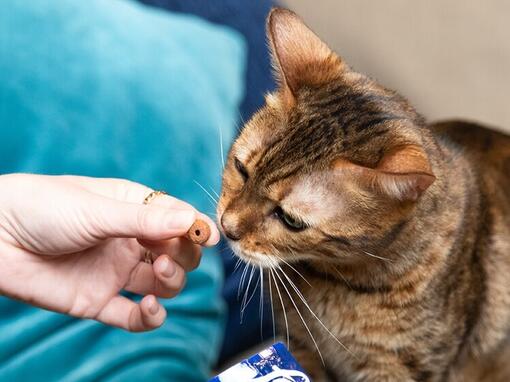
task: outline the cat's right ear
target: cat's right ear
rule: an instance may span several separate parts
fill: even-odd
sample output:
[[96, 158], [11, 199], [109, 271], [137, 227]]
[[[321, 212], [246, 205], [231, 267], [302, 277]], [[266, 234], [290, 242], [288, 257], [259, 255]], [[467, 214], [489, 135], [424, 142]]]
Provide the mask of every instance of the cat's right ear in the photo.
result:
[[421, 146], [409, 144], [404, 146], [399, 146], [387, 151], [381, 159], [375, 168], [371, 168], [356, 164], [344, 159], [338, 159], [333, 162], [333, 167], [335, 170], [348, 171], [353, 175], [357, 181], [393, 199], [404, 201], [416, 201], [434, 182], [436, 178], [432, 171], [427, 155]]
[[302, 85], [318, 85], [329, 82], [338, 77], [347, 66], [314, 32], [309, 29], [295, 13], [286, 9], [276, 8], [269, 13], [267, 28], [267, 33], [272, 55], [272, 59], [280, 89], [288, 97], [293, 97]]

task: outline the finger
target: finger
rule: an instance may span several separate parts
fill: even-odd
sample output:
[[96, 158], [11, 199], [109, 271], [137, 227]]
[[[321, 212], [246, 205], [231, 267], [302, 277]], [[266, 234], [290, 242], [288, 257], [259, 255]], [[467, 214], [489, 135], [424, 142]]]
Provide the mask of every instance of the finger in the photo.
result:
[[152, 190], [152, 189], [142, 184], [125, 179], [113, 178], [104, 178], [80, 176], [68, 175], [63, 175], [58, 177], [63, 181], [78, 187], [91, 193], [101, 196], [121, 201], [136, 203], [142, 203], [144, 199]]
[[184, 269], [166, 255], [162, 255], [157, 258], [154, 264], [140, 263], [134, 269], [124, 289], [130, 292], [142, 295], [153, 294], [159, 297], [166, 298], [170, 298], [176, 296], [184, 287], [186, 278]]
[[186, 279], [186, 274], [183, 268], [169, 257], [166, 255], [161, 255], [156, 260], [153, 265], [154, 272], [157, 278], [156, 285], [156, 295], [164, 297], [172, 297], [181, 292], [185, 285]]
[[[185, 202], [167, 195], [159, 195], [152, 201], [150, 205], [155, 205], [163, 207], [171, 208], [182, 209], [190, 208], [196, 210], [193, 206]], [[214, 246], [219, 242], [220, 236], [219, 230], [213, 220], [208, 216], [204, 214], [197, 210], [197, 219], [200, 219], [204, 221], [209, 225], [211, 234], [204, 246]]]
[[[101, 178], [81, 176], [62, 175], [58, 177], [68, 183], [70, 183], [94, 194], [119, 201], [142, 204], [144, 200], [153, 190], [145, 185], [125, 179], [111, 178]], [[160, 200], [164, 200], [164, 205], [171, 209], [184, 209], [193, 208], [190, 204], [185, 202], [170, 195], [158, 195], [150, 204], [156, 203], [160, 204]]]
[[148, 240], [164, 240], [185, 235], [197, 217], [197, 214], [193, 208], [185, 209], [177, 209], [163, 208], [159, 206], [120, 202], [105, 198], [99, 198], [102, 200], [92, 204], [95, 210], [86, 212], [93, 215], [88, 219], [95, 223], [94, 233], [104, 238], [111, 237], [130, 237]]
[[96, 319], [101, 322], [108, 325], [118, 327], [133, 332], [139, 332], [152, 330], [161, 326], [164, 322], [166, 318], [166, 311], [153, 295], [148, 295], [143, 298], [138, 305], [124, 296], [115, 296], [109, 302], [100, 312]]
[[[178, 211], [182, 210], [184, 215], [189, 211], [195, 211], [195, 218], [206, 221], [210, 228], [211, 234], [205, 246], [216, 245], [220, 238], [220, 234], [214, 222], [206, 215], [199, 212], [191, 205], [183, 201], [168, 195], [159, 195], [148, 205], [142, 205], [143, 200], [151, 191], [148, 187], [128, 180], [104, 178], [92, 178], [73, 176], [61, 177], [66, 181], [80, 186], [94, 193], [99, 193], [102, 197], [98, 196], [97, 207], [105, 227], [102, 235], [112, 233], [121, 237], [135, 237], [159, 240], [152, 235], [158, 236], [158, 232], [146, 232], [144, 224], [145, 210], [156, 211], [164, 211], [163, 209], [156, 209], [155, 206], [165, 207], [165, 211]], [[133, 228], [140, 228], [136, 235], [118, 232], [126, 230], [129, 226], [129, 232], [133, 232]], [[180, 235], [172, 235], [169, 237], [182, 236], [187, 232], [187, 228], [184, 232], [180, 230]], [[159, 235], [163, 226], [161, 221], [156, 223], [160, 227]], [[124, 225], [116, 225], [120, 220], [124, 221]], [[141, 215], [133, 220], [133, 214]], [[179, 218], [173, 221], [180, 223]], [[155, 219], [149, 219], [150, 223]], [[139, 236], [140, 234], [149, 236]], [[123, 211], [119, 211], [122, 207]]]
[[201, 247], [184, 238], [175, 238], [170, 240], [160, 241], [155, 241], [139, 240], [139, 243], [145, 248], [158, 255], [167, 254], [187, 272], [188, 272], [197, 268], [200, 262], [201, 256]]

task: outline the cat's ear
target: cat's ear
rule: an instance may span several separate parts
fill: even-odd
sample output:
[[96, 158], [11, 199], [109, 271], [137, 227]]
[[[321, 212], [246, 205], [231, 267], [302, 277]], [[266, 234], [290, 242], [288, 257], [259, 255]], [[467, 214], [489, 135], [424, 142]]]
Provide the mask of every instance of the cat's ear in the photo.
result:
[[277, 79], [280, 83], [280, 88], [284, 88], [294, 95], [301, 86], [326, 83], [337, 77], [346, 67], [342, 60], [312, 31], [308, 28], [300, 18], [294, 12], [281, 8], [275, 8], [269, 14], [267, 26], [267, 32]]
[[386, 152], [375, 168], [366, 167], [341, 159], [336, 160], [333, 165], [336, 170], [346, 170], [352, 172], [358, 181], [392, 198], [404, 201], [416, 201], [432, 184], [436, 179], [433, 173], [427, 156], [423, 149], [417, 145], [407, 145], [394, 148]]

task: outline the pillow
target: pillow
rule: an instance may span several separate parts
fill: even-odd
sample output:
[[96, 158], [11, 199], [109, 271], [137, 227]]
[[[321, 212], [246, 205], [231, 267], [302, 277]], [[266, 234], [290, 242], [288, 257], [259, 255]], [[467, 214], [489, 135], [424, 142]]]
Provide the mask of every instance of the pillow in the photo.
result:
[[196, 0], [138, 0], [146, 4], [177, 12], [189, 13], [200, 16], [209, 21], [229, 26], [242, 33], [246, 40], [248, 48], [247, 59], [247, 69], [245, 73], [246, 91], [240, 108], [242, 117], [246, 122], [255, 111], [263, 105], [265, 93], [275, 89], [275, 83], [272, 74], [265, 29], [267, 16], [272, 7], [278, 6], [279, 2], [275, 0], [216, 0], [212, 1]]
[[[83, 175], [128, 178], [168, 192], [190, 202], [205, 212], [215, 213], [206, 195], [195, 182], [207, 189], [219, 190], [222, 163], [221, 145], [227, 147], [234, 134], [243, 93], [245, 54], [244, 41], [237, 33], [227, 28], [212, 25], [195, 17], [169, 14], [126, 0], [55, 1], [51, 0], [4, 0], [0, 5], [0, 160], [0, 173], [29, 172], [52, 174], [70, 173]], [[107, 327], [93, 321], [79, 320], [35, 308], [4, 298], [0, 298], [0, 380], [97, 380], [116, 381], [140, 379], [182, 381], [204, 381], [209, 375], [209, 370], [217, 355], [224, 321], [222, 301], [219, 296], [222, 282], [221, 265], [217, 253], [205, 253], [200, 269], [189, 274], [187, 286], [181, 295], [164, 303], [168, 311], [168, 323], [154, 332], [134, 334]]]

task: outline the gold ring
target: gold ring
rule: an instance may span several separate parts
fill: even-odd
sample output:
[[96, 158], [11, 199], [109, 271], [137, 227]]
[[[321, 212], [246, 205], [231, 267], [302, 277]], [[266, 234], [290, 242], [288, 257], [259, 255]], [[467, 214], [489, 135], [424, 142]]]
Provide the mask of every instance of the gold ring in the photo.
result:
[[144, 254], [144, 262], [148, 264], [153, 264], [154, 262], [153, 257], [153, 253], [151, 251], [147, 250], [146, 250]]
[[[164, 191], [152, 191], [144, 198], [143, 203], [144, 205], [148, 205], [150, 203], [158, 196], [162, 195], [166, 195], [168, 194]], [[148, 264], [153, 264], [154, 262], [154, 255], [151, 251], [147, 250], [146, 250], [144, 254], [144, 262]]]
[[168, 194], [164, 191], [152, 191], [144, 198], [143, 203], [144, 205], [148, 205], [151, 202], [158, 196], [162, 195], [166, 195]]

